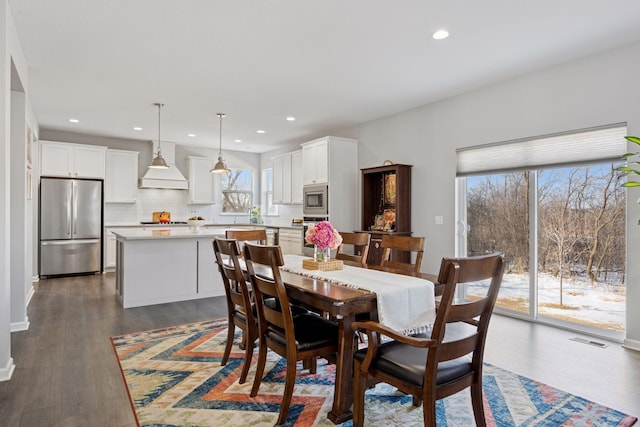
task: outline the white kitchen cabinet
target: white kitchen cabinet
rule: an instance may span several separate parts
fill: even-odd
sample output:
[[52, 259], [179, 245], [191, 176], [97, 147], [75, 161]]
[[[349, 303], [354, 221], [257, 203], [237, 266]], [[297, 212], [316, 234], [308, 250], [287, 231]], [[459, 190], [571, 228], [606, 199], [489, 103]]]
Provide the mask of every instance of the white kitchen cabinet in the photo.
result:
[[329, 149], [329, 138], [323, 138], [321, 139], [302, 144], [303, 182], [304, 185], [327, 183], [328, 181]]
[[327, 136], [302, 144], [304, 185], [326, 184], [328, 191], [328, 216], [333, 226], [340, 231], [348, 231], [358, 229], [360, 220], [358, 214], [360, 209], [359, 184], [360, 173], [358, 162], [358, 140], [331, 136]]
[[105, 160], [107, 147], [89, 145], [44, 141], [40, 141], [40, 154], [41, 176], [54, 176], [80, 178], [90, 178], [105, 179]]
[[280, 228], [278, 238], [281, 249], [283, 254], [302, 254], [302, 235], [303, 229], [293, 228]]
[[273, 164], [273, 204], [290, 204], [292, 192], [291, 191], [291, 153], [290, 153], [272, 158]]
[[189, 156], [188, 160], [189, 166], [188, 180], [189, 182], [189, 204], [214, 204], [214, 179], [213, 175], [210, 171], [214, 166], [216, 162], [214, 159]]
[[273, 204], [302, 204], [302, 150], [297, 151], [278, 156], [272, 158], [273, 164]]
[[105, 252], [104, 269], [111, 269], [116, 267], [116, 236], [109, 231], [105, 234]]
[[303, 155], [301, 150], [291, 153], [291, 204], [303, 204]]
[[138, 176], [138, 157], [139, 153], [134, 151], [114, 150], [108, 149], [106, 153], [105, 195], [105, 203], [136, 203], [138, 190], [137, 186]]

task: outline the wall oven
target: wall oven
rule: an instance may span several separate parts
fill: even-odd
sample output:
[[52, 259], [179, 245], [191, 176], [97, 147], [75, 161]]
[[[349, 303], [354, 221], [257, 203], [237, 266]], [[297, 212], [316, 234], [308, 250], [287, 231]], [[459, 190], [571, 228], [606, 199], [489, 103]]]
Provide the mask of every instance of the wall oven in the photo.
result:
[[303, 187], [303, 216], [328, 216], [328, 187], [325, 183], [324, 185], [307, 185]]

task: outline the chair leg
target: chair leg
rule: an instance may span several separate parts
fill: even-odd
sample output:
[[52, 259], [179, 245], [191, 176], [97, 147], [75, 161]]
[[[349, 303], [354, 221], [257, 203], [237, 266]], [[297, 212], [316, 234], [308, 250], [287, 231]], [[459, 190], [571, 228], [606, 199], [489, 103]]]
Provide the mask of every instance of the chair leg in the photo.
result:
[[261, 382], [266, 362], [267, 350], [266, 345], [266, 341], [261, 338], [259, 344], [259, 352], [258, 363], [256, 369], [255, 377], [250, 395], [251, 397], [255, 397], [257, 395]]
[[425, 427], [429, 427], [436, 426], [436, 400], [432, 398], [431, 400], [424, 399], [423, 405], [424, 425]]
[[246, 380], [248, 373], [249, 368], [251, 364], [252, 357], [253, 351], [253, 343], [255, 342], [255, 338], [249, 333], [244, 332], [245, 342], [245, 353], [243, 365], [239, 381], [239, 384], [243, 384]]
[[479, 427], [485, 427], [486, 423], [484, 411], [482, 383], [475, 383], [470, 386], [472, 404], [476, 426]]
[[354, 386], [353, 395], [354, 399], [353, 412], [353, 427], [362, 427], [364, 424], [364, 410], [365, 392], [367, 385], [366, 375], [360, 372], [360, 362], [355, 360], [354, 371]]
[[287, 362], [285, 384], [285, 388], [283, 394], [283, 398], [278, 419], [276, 424], [280, 425], [284, 423], [287, 417], [289, 408], [292, 398], [292, 396], [295, 384], [296, 374], [296, 365], [295, 361], [289, 360]]
[[233, 343], [234, 336], [235, 330], [235, 326], [232, 320], [233, 319], [229, 319], [227, 331], [227, 338], [225, 348], [221, 362], [221, 366], [225, 366], [227, 364], [230, 354]]

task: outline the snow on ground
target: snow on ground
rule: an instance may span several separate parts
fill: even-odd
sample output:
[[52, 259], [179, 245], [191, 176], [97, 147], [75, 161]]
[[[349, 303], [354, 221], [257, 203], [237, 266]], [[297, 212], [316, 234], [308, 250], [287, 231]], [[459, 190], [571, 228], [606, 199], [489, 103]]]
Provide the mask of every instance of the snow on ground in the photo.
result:
[[[602, 283], [596, 283], [592, 286], [588, 280], [563, 278], [562, 306], [560, 306], [560, 287], [559, 278], [549, 274], [539, 273], [538, 278], [538, 288], [539, 314], [559, 318], [566, 320], [595, 325], [601, 325], [606, 328], [620, 331], [624, 330], [625, 320], [625, 286], [608, 286]], [[529, 289], [529, 278], [527, 274], [504, 274], [497, 305], [522, 311], [528, 311]], [[486, 293], [486, 288], [480, 285], [469, 285], [468, 290], [469, 295], [481, 294], [483, 289]]]

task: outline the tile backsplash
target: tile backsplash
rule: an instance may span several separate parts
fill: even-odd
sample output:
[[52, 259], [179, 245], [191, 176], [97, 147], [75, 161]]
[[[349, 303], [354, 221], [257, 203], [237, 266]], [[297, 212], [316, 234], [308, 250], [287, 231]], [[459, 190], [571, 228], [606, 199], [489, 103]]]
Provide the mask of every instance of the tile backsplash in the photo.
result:
[[[170, 211], [172, 221], [185, 221], [191, 216], [196, 215], [201, 216], [211, 223], [219, 223], [224, 224], [249, 222], [249, 215], [235, 215], [221, 214], [221, 204], [203, 205], [188, 204], [189, 191], [154, 189], [139, 189], [136, 204], [116, 204], [110, 203], [105, 205], [105, 224], [124, 223], [138, 223], [142, 221], [151, 221], [153, 211]], [[279, 205], [279, 216], [262, 217], [263, 224], [283, 226], [290, 225], [293, 218], [302, 218], [302, 205]]]

